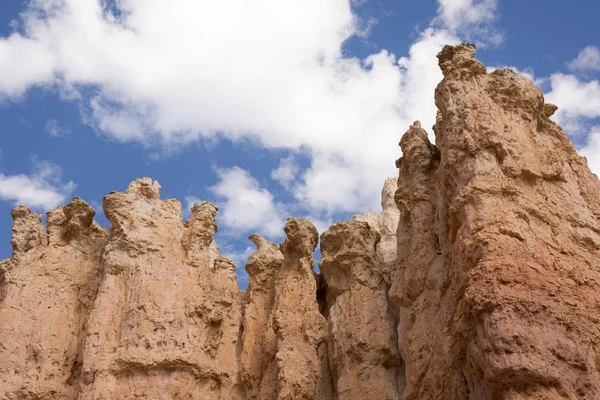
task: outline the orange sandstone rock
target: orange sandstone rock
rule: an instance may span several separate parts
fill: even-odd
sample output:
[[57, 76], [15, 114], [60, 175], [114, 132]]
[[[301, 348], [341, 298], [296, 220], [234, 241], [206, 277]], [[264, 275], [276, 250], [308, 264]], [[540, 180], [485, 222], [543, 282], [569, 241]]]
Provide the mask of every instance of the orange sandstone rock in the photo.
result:
[[437, 117], [434, 146], [417, 120], [400, 140], [399, 179], [387, 180], [382, 191], [382, 214], [370, 212], [336, 224], [321, 236], [320, 274], [314, 274], [313, 253], [319, 241], [316, 229], [307, 219], [289, 218], [285, 227], [286, 239], [278, 246], [253, 233], [249, 238], [258, 248], [245, 265], [250, 278], [247, 293], [238, 290], [233, 261], [219, 254], [215, 240], [217, 206], [207, 202], [194, 205], [184, 225], [178, 200], [160, 200], [158, 183], [148, 178], [136, 180], [123, 193], [111, 192], [104, 200], [104, 213], [111, 222], [110, 235], [93, 222], [94, 210], [80, 198], [49, 212], [45, 230], [40, 217], [22, 205], [13, 209], [13, 256], [0, 263], [0, 400], [219, 399], [285, 400], [420, 399], [478, 400], [483, 399], [600, 399], [600, 184], [559, 126], [548, 118], [556, 111], [531, 81], [505, 68], [489, 73], [475, 57], [474, 45], [446, 46], [437, 56], [445, 77], [436, 90]]

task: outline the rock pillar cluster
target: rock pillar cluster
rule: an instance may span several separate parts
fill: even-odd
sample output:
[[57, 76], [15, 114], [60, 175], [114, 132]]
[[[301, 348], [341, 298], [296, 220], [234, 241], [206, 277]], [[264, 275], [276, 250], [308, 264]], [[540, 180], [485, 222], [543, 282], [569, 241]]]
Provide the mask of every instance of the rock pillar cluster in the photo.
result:
[[[560, 127], [549, 119], [556, 109], [528, 79], [504, 68], [490, 73], [475, 57], [474, 45], [447, 46], [437, 55], [444, 77], [436, 90], [435, 145], [417, 120], [400, 139], [399, 177], [386, 180], [382, 193], [382, 212], [355, 215], [351, 221], [338, 222], [319, 236], [313, 224], [303, 218], [288, 218], [282, 243], [275, 244], [254, 233], [249, 238], [257, 247], [245, 266], [250, 280], [246, 291], [238, 290], [234, 262], [220, 253], [215, 241], [217, 206], [207, 202], [194, 205], [185, 224], [178, 200], [161, 200], [158, 183], [146, 177], [132, 182], [124, 192], [112, 192], [104, 198], [104, 212], [111, 224], [109, 233], [94, 222], [95, 211], [80, 198], [47, 213], [46, 223], [24, 205], [13, 209], [13, 257], [0, 263], [0, 400], [220, 399], [225, 400], [362, 400], [599, 399], [600, 387], [600, 184]], [[314, 252], [319, 244], [322, 257], [315, 272]]]

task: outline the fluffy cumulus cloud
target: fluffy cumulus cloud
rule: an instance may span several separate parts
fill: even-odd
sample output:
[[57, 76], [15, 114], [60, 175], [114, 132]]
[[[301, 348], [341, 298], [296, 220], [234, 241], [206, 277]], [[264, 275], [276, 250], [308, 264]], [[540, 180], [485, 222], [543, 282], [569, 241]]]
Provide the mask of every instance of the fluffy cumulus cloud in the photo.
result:
[[271, 178], [279, 183], [286, 188], [289, 188], [291, 183], [295, 180], [299, 169], [295, 161], [293, 156], [288, 156], [288, 157], [281, 159], [278, 167], [271, 171]]
[[559, 107], [553, 118], [557, 123], [561, 124], [566, 133], [578, 142], [584, 144], [578, 148], [579, 152], [588, 159], [588, 165], [593, 172], [600, 176], [600, 126], [598, 126], [600, 115], [600, 81], [590, 79], [584, 72], [596, 69], [600, 70], [600, 61], [597, 48], [588, 46], [573, 60], [567, 64], [576, 74], [554, 73], [546, 80], [549, 84], [550, 89], [545, 95], [545, 101], [555, 104]]
[[555, 121], [563, 126], [566, 132], [571, 135], [578, 135], [588, 132], [588, 125], [590, 120], [600, 117], [600, 82], [597, 80], [585, 81], [574, 75], [559, 73], [555, 73], [550, 76], [549, 80], [551, 89], [545, 96], [546, 101], [556, 104], [559, 108], [554, 117]]
[[15, 204], [25, 204], [39, 211], [46, 211], [60, 204], [65, 203], [75, 188], [75, 184], [71, 181], [65, 183], [62, 179], [62, 175], [60, 167], [54, 164], [33, 159], [33, 171], [29, 174], [22, 174], [8, 175], [0, 173], [0, 199], [11, 202]]
[[266, 149], [282, 148], [309, 154], [312, 162], [307, 169], [295, 170], [293, 164], [282, 164], [272, 177], [291, 190], [308, 211], [326, 217], [334, 212], [377, 208], [381, 181], [396, 173], [393, 160], [399, 156], [398, 139], [414, 119], [421, 119], [425, 126], [432, 126], [436, 112], [431, 94], [441, 75], [434, 56], [444, 44], [458, 42], [459, 27], [466, 24], [472, 30], [491, 20], [496, 3], [463, 2], [440, 0], [441, 24], [423, 31], [404, 59], [383, 51], [362, 59], [343, 57], [342, 44], [352, 35], [365, 35], [365, 23], [354, 14], [349, 0], [287, 2], [264, 0], [251, 3], [244, 0], [200, 1], [178, 0], [176, 8], [172, 2], [133, 0], [106, 1], [95, 0], [33, 0], [21, 16], [18, 32], [0, 40], [0, 97], [9, 98], [21, 96], [34, 84], [52, 87], [80, 102], [84, 120], [103, 134], [123, 142], [136, 141], [149, 146], [176, 146], [202, 139], [227, 138], [231, 140], [249, 139]]
[[497, 18], [497, 10], [498, 0], [438, 0], [439, 6], [438, 11], [438, 15], [433, 22], [446, 28], [451, 32], [467, 40], [472, 41], [481, 46], [492, 45], [499, 45], [503, 40], [503, 33], [494, 27], [494, 23]]
[[597, 47], [593, 46], [587, 46], [580, 52], [577, 58], [568, 63], [568, 66], [571, 70], [579, 72], [588, 71], [600, 71], [600, 51]]
[[238, 167], [218, 171], [220, 181], [209, 189], [219, 198], [220, 210], [218, 216], [219, 225], [228, 230], [238, 233], [246, 233], [254, 231], [258, 231], [267, 236], [275, 238], [282, 236], [285, 219], [285, 211], [283, 206], [275, 202], [271, 193], [266, 189], [260, 186], [259, 182], [247, 171]]

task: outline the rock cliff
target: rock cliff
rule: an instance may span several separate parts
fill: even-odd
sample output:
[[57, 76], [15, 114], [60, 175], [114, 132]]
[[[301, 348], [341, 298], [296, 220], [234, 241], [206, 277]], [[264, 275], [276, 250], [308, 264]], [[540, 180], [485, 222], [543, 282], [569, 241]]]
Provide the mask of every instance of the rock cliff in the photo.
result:
[[184, 224], [179, 201], [160, 199], [159, 184], [148, 178], [135, 180], [124, 192], [112, 192], [104, 198], [104, 211], [111, 224], [109, 234], [94, 222], [94, 210], [81, 198], [48, 212], [45, 228], [40, 217], [23, 205], [13, 209], [13, 256], [0, 263], [0, 400], [217, 399], [411, 400], [416, 399], [600, 399], [600, 184], [560, 127], [548, 118], [557, 110], [528, 79], [504, 68], [490, 73], [475, 57], [474, 45], [446, 46], [437, 56], [444, 76], [434, 95], [438, 110], [434, 145], [418, 121], [400, 139], [399, 177], [384, 182], [381, 214], [370, 212], [336, 224], [321, 234], [319, 272], [315, 272], [313, 253], [320, 241], [315, 226], [303, 218], [288, 218], [283, 243], [275, 244], [254, 233], [249, 239], [257, 246], [246, 265], [250, 284], [245, 292], [238, 290], [233, 261], [220, 254], [215, 242], [217, 206], [207, 202], [193, 205], [189, 219]]

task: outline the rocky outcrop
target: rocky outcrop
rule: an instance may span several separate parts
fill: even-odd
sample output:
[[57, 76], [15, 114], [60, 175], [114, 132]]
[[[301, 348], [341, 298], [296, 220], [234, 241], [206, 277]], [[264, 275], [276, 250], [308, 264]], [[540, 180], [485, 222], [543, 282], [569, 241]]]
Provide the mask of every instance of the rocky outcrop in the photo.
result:
[[600, 397], [600, 376], [597, 369], [599, 324], [600, 278], [596, 267], [600, 264], [600, 185], [561, 128], [548, 118], [557, 107], [544, 103], [542, 92], [526, 78], [506, 69], [497, 70], [489, 74], [481, 63], [473, 59], [476, 50], [472, 44], [447, 47], [437, 56], [445, 78], [436, 89], [436, 103], [439, 110], [435, 127], [436, 147], [431, 145], [422, 129], [415, 123], [401, 141], [404, 157], [399, 161], [400, 175], [397, 202], [402, 212], [398, 233], [398, 262], [390, 295], [400, 312], [399, 345], [406, 367], [405, 399], [559, 399], [592, 399]]
[[105, 273], [88, 326], [88, 335], [85, 345], [80, 399], [189, 398], [233, 399], [241, 397], [238, 379], [237, 344], [241, 311], [233, 262], [217, 255], [211, 245], [216, 228], [214, 218], [218, 208], [207, 202], [192, 207], [192, 215], [186, 225], [182, 224], [180, 203], [176, 200], [160, 200], [158, 183], [146, 178], [133, 182], [124, 193], [113, 192], [104, 198], [104, 212], [111, 223], [111, 234], [103, 255]]
[[328, 322], [327, 343], [329, 365], [336, 395], [340, 399], [357, 400], [367, 398], [386, 400], [399, 399], [402, 392], [401, 362], [396, 342], [395, 321], [387, 296], [388, 287], [384, 278], [384, 269], [377, 256], [377, 245], [380, 239], [379, 233], [364, 221], [346, 221], [334, 225], [321, 236], [321, 244], [322, 260], [318, 263], [327, 288], [325, 313]]
[[44, 228], [41, 217], [22, 205], [13, 210], [13, 256], [0, 263], [0, 400], [217, 399], [292, 400], [415, 399], [600, 399], [600, 184], [559, 126], [549, 119], [557, 107], [544, 102], [542, 92], [527, 79], [505, 68], [489, 73], [475, 57], [474, 45], [446, 46], [438, 56], [444, 78], [436, 90], [435, 145], [417, 120], [400, 140], [399, 178], [386, 181], [382, 194], [382, 213], [370, 212], [336, 224], [321, 235], [320, 273], [314, 273], [313, 253], [318, 243], [317, 229], [306, 219], [289, 218], [285, 227], [286, 237], [279, 246], [254, 233], [249, 238], [258, 248], [246, 264], [250, 285], [245, 293], [237, 288], [234, 262], [219, 253], [215, 240], [217, 206], [207, 202], [194, 205], [184, 225], [178, 200], [160, 200], [158, 183], [148, 178], [136, 180], [123, 192], [111, 192], [104, 200], [104, 211], [111, 224], [109, 235], [93, 221], [94, 210], [80, 198], [49, 212]]
[[272, 397], [277, 390], [277, 367], [275, 356], [277, 349], [277, 337], [274, 320], [275, 284], [278, 274], [284, 263], [284, 257], [277, 245], [268, 241], [256, 233], [248, 238], [256, 245], [257, 251], [250, 256], [246, 264], [246, 270], [249, 276], [249, 285], [247, 291], [247, 302], [244, 313], [241, 355], [241, 372], [242, 380], [245, 386], [248, 399], [264, 399]]
[[12, 211], [13, 223], [13, 257], [0, 264], [0, 358], [0, 399], [72, 399], [77, 397], [80, 380], [87, 321], [101, 280], [102, 270], [101, 255], [107, 240], [107, 232], [93, 222], [94, 210], [83, 200], [75, 198], [72, 202], [49, 212], [47, 216], [47, 232], [41, 223], [42, 216], [32, 213], [26, 206], [19, 206]]
[[286, 238], [279, 247], [256, 234], [250, 236], [258, 250], [249, 258], [246, 268], [249, 275], [248, 300], [244, 317], [244, 333], [242, 341], [242, 372], [249, 399], [265, 399], [274, 398], [282, 400], [303, 399], [314, 399], [318, 390], [326, 390], [319, 386], [322, 370], [319, 349], [325, 337], [325, 318], [320, 314], [316, 294], [317, 290], [314, 272], [313, 254], [318, 242], [318, 233], [314, 225], [305, 219], [288, 218], [285, 228]]
[[385, 182], [382, 191], [382, 198], [381, 202], [382, 212], [379, 214], [370, 211], [364, 214], [357, 214], [353, 216], [353, 220], [366, 222], [380, 234], [380, 240], [377, 244], [377, 257], [379, 262], [383, 264], [388, 264], [394, 262], [397, 257], [397, 239], [396, 235], [400, 216], [400, 212], [395, 203], [394, 198], [398, 185], [398, 178], [388, 178]]

